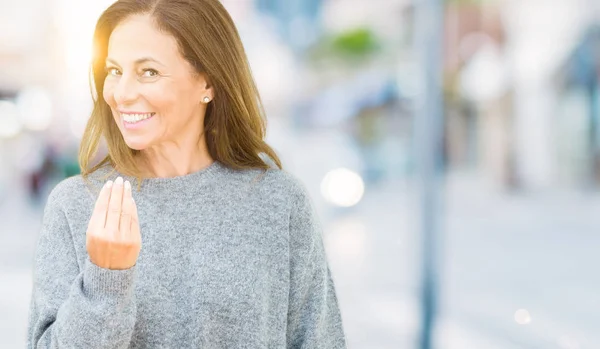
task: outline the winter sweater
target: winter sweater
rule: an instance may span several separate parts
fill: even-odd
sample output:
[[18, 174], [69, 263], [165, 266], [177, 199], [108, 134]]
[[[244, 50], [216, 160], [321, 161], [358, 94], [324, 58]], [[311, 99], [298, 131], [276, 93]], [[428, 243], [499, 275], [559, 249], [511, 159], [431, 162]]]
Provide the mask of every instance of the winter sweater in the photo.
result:
[[[233, 170], [217, 161], [203, 170], [179, 177], [144, 179], [138, 192], [135, 179], [121, 175], [108, 166], [96, 170], [86, 181], [80, 175], [65, 179], [52, 190], [45, 207], [42, 228], [38, 240], [34, 260], [33, 285], [28, 328], [28, 348], [93, 349], [142, 348], [282, 348], [329, 349], [346, 347], [336, 292], [328, 265], [319, 223], [305, 188], [295, 177], [279, 169]], [[86, 248], [86, 229], [100, 189], [107, 179], [114, 180], [118, 175], [131, 182], [139, 217], [142, 240], [141, 252], [135, 266], [125, 270], [105, 270], [90, 261]]]

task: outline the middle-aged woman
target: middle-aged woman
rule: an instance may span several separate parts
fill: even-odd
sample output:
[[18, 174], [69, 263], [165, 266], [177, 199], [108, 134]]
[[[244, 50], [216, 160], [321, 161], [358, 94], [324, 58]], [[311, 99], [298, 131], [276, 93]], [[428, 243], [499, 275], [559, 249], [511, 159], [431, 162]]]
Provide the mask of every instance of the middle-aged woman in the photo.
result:
[[[93, 65], [94, 108], [81, 142], [80, 159], [82, 174], [62, 181], [53, 190], [47, 201], [35, 256], [28, 336], [28, 348], [92, 349], [139, 348], [346, 348], [340, 313], [318, 223], [305, 189], [294, 177], [283, 171], [276, 153], [264, 142], [265, 127], [259, 98], [237, 30], [225, 9], [217, 0], [121, 0], [110, 6], [100, 17], [96, 27]], [[101, 142], [105, 142], [108, 154], [95, 164], [93, 160]]]

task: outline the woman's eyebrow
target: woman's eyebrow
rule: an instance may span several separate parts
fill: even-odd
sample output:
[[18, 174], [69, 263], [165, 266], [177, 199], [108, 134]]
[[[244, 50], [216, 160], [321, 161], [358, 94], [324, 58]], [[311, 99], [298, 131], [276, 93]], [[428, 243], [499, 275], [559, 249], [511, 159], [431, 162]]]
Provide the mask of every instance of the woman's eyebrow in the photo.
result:
[[[133, 63], [136, 65], [138, 65], [149, 62], [153, 62], [164, 66], [161, 62], [153, 58], [149, 57], [143, 57], [138, 59]], [[110, 63], [119, 66], [119, 65], [115, 60], [111, 58], [107, 58], [106, 61], [106, 63]]]

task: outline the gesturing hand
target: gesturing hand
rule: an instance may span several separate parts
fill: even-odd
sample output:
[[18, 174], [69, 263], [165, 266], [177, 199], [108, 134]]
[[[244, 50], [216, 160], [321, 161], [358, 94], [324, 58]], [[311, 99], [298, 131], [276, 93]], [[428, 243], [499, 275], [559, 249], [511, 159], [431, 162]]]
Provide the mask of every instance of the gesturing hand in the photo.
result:
[[122, 178], [118, 177], [114, 183], [108, 181], [103, 187], [95, 204], [93, 213], [88, 225], [86, 240], [86, 247], [91, 261], [98, 266], [106, 269], [121, 270], [131, 268], [137, 261], [141, 247], [141, 237], [138, 218], [137, 208], [132, 197], [131, 185], [127, 180], [124, 184]]

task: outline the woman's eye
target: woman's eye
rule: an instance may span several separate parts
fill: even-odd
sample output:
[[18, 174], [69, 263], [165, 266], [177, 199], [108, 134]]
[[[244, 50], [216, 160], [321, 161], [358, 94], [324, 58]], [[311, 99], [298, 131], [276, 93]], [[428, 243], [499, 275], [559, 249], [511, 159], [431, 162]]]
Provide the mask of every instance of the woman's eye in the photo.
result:
[[112, 67], [108, 67], [105, 69], [107, 74], [113, 76], [120, 76], [121, 74], [121, 72], [116, 68]]
[[143, 72], [142, 76], [145, 77], [155, 77], [159, 75], [159, 74], [156, 70], [152, 69], [145, 69]]

